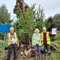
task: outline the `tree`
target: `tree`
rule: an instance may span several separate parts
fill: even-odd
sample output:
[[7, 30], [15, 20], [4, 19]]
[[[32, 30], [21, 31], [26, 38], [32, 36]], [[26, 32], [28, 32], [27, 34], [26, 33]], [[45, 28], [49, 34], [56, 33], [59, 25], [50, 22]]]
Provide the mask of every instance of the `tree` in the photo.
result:
[[[28, 44], [30, 40], [31, 43], [31, 38], [33, 33], [36, 26], [36, 23], [34, 22], [35, 16], [34, 18], [35, 14], [34, 5], [32, 7], [27, 9], [26, 12], [24, 9], [23, 13], [20, 13], [20, 15], [18, 19], [14, 25], [15, 31], [17, 32], [18, 36], [20, 39], [20, 43], [22, 43], [23, 42]], [[27, 46], [28, 46], [28, 45], [27, 44]]]
[[[42, 9], [41, 6], [39, 6], [37, 11], [35, 8], [35, 4], [31, 7], [30, 7], [23, 11], [23, 13], [20, 13], [20, 14], [17, 21], [14, 25], [15, 25], [15, 29], [18, 29], [19, 32], [18, 33], [20, 32], [21, 33], [22, 32], [29, 33], [29, 36], [30, 35], [31, 35], [35, 28], [39, 28], [40, 31], [42, 31], [43, 22], [44, 18], [44, 14], [45, 15], [43, 11], [43, 7]], [[30, 34], [29, 32], [31, 32]], [[19, 10], [18, 9], [18, 11], [19, 11]], [[21, 31], [19, 31], [19, 30], [20, 30]]]
[[[39, 28], [39, 30], [42, 30], [42, 25], [43, 25], [44, 12], [43, 12], [43, 8], [41, 10], [40, 5], [39, 7], [38, 10], [35, 9], [35, 6], [36, 4], [33, 4], [33, 6], [29, 7], [26, 8], [26, 6], [28, 6], [28, 5], [25, 6], [25, 9], [23, 8], [22, 10], [21, 7], [22, 7], [22, 5], [20, 5], [21, 4], [20, 0], [18, 1], [18, 4], [15, 6], [15, 8], [14, 8], [14, 13], [17, 15], [17, 17], [18, 18], [15, 24], [14, 24], [15, 31], [17, 32], [18, 35], [18, 37], [21, 37], [24, 38], [23, 35], [25, 35], [25, 38], [27, 38], [27, 39], [25, 39], [27, 43], [27, 39], [28, 39], [28, 42], [32, 36], [32, 34], [34, 33], [35, 28]], [[20, 42], [22, 40], [24, 41], [25, 40], [20, 38]], [[27, 38], [27, 35], [28, 35], [29, 39]], [[27, 35], [24, 34], [27, 34]]]
[[0, 8], [0, 24], [3, 23], [3, 24], [7, 23], [11, 23], [12, 21], [10, 18], [10, 13], [8, 13], [8, 11], [5, 5], [3, 4]]
[[51, 15], [50, 17], [45, 20], [45, 26], [46, 26], [48, 31], [51, 31], [53, 27], [54, 28], [55, 27], [55, 23]]
[[41, 8], [40, 4], [37, 11], [36, 18], [35, 17], [36, 21], [36, 25], [37, 23], [36, 29], [37, 27], [40, 31], [41, 33], [42, 29], [43, 25], [44, 27], [44, 18], [45, 16], [43, 8]]
[[[17, 16], [19, 19], [21, 12], [22, 14], [24, 9], [26, 12], [26, 9], [30, 7], [23, 1], [25, 0], [16, 0], [16, 4], [14, 10], [14, 12]], [[23, 14], [23, 16], [24, 16], [24, 15]]]
[[60, 14], [58, 13], [54, 15], [53, 19], [56, 25], [56, 27], [59, 31], [60, 29]]
[[[4, 24], [7, 23], [11, 24], [12, 20], [10, 18], [10, 13], [8, 13], [8, 11], [5, 5], [3, 4], [0, 8], [0, 24]], [[0, 39], [3, 39], [3, 33], [0, 33]]]
[[[23, 11], [23, 14], [22, 13], [20, 14], [20, 18], [18, 18], [17, 22], [14, 24], [15, 29], [16, 29], [17, 33], [23, 34], [23, 33], [28, 33], [31, 36], [31, 33], [33, 33], [34, 30], [36, 25], [34, 21], [35, 18], [34, 19], [35, 11], [34, 11], [34, 5], [30, 8], [27, 9], [27, 11]], [[23, 16], [23, 14], [25, 15]], [[24, 17], [25, 16], [25, 17]], [[30, 33], [29, 33], [30, 32]]]

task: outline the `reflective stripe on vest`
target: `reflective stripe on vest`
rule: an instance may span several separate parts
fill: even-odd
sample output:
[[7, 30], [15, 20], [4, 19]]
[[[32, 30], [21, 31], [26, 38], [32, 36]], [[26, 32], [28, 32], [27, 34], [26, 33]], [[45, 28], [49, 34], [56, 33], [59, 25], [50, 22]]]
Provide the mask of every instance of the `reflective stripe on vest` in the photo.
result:
[[[36, 35], [34, 33], [32, 43], [34, 45], [36, 45]], [[42, 44], [41, 40], [39, 43], [38, 41], [39, 46], [43, 45]], [[40, 34], [38, 37], [38, 40], [40, 40]]]
[[[16, 40], [16, 45], [18, 43], [18, 41], [17, 43], [18, 39], [15, 32], [14, 31], [14, 36]], [[9, 32], [8, 34], [8, 40], [11, 40], [10, 36], [11, 36]], [[10, 45], [10, 42], [8, 42], [8, 45]]]
[[[47, 32], [47, 44], [48, 44], [52, 43], [50, 41], [49, 32]], [[41, 34], [42, 36], [42, 40], [44, 40], [43, 37], [43, 33]], [[42, 44], [43, 44], [43, 43], [42, 42]]]

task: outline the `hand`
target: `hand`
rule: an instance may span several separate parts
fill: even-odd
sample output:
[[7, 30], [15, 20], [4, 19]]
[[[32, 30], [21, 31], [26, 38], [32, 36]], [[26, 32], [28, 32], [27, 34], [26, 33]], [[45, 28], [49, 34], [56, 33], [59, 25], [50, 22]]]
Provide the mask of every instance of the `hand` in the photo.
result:
[[12, 41], [13, 40], [8, 40], [6, 41], [11, 43]]
[[8, 41], [11, 43], [12, 43], [12, 40]]
[[16, 45], [19, 46], [19, 43]]
[[40, 42], [40, 40], [37, 41]]

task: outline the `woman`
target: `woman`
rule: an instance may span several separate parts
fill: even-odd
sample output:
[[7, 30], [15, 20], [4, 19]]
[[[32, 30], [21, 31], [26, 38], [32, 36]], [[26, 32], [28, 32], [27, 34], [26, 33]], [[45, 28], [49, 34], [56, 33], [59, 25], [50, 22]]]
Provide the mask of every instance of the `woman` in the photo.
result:
[[39, 29], [35, 29], [34, 33], [32, 37], [32, 44], [34, 47], [35, 55], [40, 55], [41, 53], [41, 49], [42, 41], [41, 36], [39, 32]]

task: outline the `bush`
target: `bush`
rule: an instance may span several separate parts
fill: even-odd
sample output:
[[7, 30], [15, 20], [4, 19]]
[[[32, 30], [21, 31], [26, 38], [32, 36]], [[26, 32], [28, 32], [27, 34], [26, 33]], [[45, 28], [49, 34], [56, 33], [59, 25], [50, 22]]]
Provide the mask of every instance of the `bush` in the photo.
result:
[[58, 32], [54, 38], [56, 39], [54, 40], [60, 41], [60, 31], [58, 31]]

